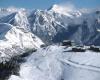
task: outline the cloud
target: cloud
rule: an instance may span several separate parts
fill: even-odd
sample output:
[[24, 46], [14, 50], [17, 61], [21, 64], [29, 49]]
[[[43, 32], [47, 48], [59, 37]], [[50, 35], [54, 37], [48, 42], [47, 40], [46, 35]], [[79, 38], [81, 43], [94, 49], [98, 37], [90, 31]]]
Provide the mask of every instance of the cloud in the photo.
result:
[[58, 4], [59, 6], [66, 9], [66, 11], [70, 11], [75, 9], [75, 8], [74, 4], [70, 1], [66, 1], [68, 2], [65, 2]]
[[72, 12], [72, 11], [76, 10], [74, 5], [70, 2], [63, 2], [65, 3], [55, 4], [52, 9], [52, 10], [56, 12], [61, 14], [68, 15], [68, 12]]

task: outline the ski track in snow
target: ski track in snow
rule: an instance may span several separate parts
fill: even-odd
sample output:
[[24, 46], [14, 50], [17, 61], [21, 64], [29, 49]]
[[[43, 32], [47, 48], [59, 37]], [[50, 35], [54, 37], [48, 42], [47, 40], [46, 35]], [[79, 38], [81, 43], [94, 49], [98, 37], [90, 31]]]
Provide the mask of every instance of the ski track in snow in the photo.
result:
[[[71, 48], [66, 48], [66, 49], [62, 46], [50, 46], [44, 49], [39, 49], [39, 50], [28, 57], [26, 62], [21, 65], [21, 68], [19, 72], [20, 74], [20, 76], [13, 75], [8, 79], [10, 80], [14, 80], [14, 78], [20, 78], [17, 80], [62, 80], [60, 79], [69, 80], [100, 80], [100, 76], [99, 78], [100, 72], [100, 62], [99, 63], [98, 58], [100, 61], [100, 56], [100, 54], [98, 53], [88, 51], [84, 53], [78, 52], [79, 53], [75, 52], [64, 52], [65, 50], [69, 50], [72, 48], [70, 47]], [[92, 59], [90, 62], [90, 54]], [[86, 57], [84, 56], [82, 55], [86, 55]], [[75, 59], [73, 59], [74, 57], [75, 55]], [[94, 59], [94, 54], [95, 55], [95, 57]], [[99, 56], [99, 57], [96, 57], [97, 56]], [[72, 73], [72, 77], [71, 75]], [[74, 72], [75, 71], [77, 72]]]

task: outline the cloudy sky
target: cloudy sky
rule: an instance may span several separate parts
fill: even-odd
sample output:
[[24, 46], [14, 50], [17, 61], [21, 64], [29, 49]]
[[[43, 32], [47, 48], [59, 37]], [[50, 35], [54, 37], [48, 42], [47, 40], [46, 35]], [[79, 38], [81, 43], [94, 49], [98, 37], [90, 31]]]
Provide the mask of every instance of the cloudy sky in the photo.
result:
[[10, 6], [17, 7], [21, 7], [31, 9], [38, 9], [36, 8], [41, 9], [46, 9], [53, 5], [54, 4], [66, 3], [69, 2], [67, 3], [71, 2], [70, 3], [75, 5], [76, 7], [81, 8], [100, 8], [100, 0], [0, 0], [0, 7], [12, 7]]

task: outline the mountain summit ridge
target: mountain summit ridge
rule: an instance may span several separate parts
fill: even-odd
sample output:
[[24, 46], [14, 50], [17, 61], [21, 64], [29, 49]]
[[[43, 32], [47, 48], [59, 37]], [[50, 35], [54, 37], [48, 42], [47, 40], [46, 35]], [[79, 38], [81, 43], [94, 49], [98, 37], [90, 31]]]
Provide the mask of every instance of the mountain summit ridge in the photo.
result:
[[[99, 36], [95, 36], [95, 35], [99, 35], [100, 19], [100, 12], [97, 8], [97, 10], [89, 11], [91, 10], [74, 9], [73, 7], [57, 5], [56, 4], [47, 10], [37, 10], [29, 11], [25, 9], [15, 9], [15, 12], [12, 11], [12, 7], [10, 11], [10, 7], [7, 14], [7, 11], [6, 14], [4, 10], [3, 14], [4, 13], [3, 15], [1, 10], [0, 13], [1, 16], [0, 19], [0, 23], [7, 23], [17, 27], [19, 26], [19, 28], [25, 30], [23, 31], [27, 31], [31, 32], [40, 38], [45, 42], [46, 41], [47, 43], [52, 42], [60, 42], [65, 39], [67, 39], [74, 40], [76, 43], [81, 44], [90, 44], [89, 41], [91, 41], [91, 44], [95, 44], [98, 45], [95, 42], [96, 38], [98, 41]], [[81, 40], [83, 39], [81, 38], [86, 36], [83, 34], [88, 34], [87, 39], [85, 40]], [[84, 30], [86, 27], [87, 29], [84, 32]], [[77, 39], [79, 35], [80, 39]], [[91, 35], [92, 32], [94, 36]], [[65, 11], [64, 13], [63, 15], [63, 11]], [[60, 36], [62, 36], [61, 38], [60, 40]], [[92, 38], [92, 40], [89, 39]], [[81, 27], [83, 26], [84, 28]]]

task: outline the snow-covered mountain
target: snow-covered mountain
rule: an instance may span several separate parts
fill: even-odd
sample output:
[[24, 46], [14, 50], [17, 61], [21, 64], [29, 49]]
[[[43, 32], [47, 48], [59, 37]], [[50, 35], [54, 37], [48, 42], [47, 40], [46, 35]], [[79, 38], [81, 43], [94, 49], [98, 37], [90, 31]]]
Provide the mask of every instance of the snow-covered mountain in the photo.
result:
[[29, 26], [29, 22], [28, 22], [26, 14], [27, 14], [27, 11], [25, 9], [21, 8], [22, 9], [12, 8], [1, 8], [0, 11], [0, 62], [9, 61], [12, 56], [20, 55], [21, 54], [29, 50], [34, 49], [40, 48], [41, 45], [44, 44], [41, 39], [36, 36], [35, 34], [31, 33]]
[[[15, 50], [14, 53], [16, 53], [16, 51], [25, 51], [22, 49], [31, 48], [39, 48], [43, 43], [44, 42], [45, 44], [58, 43], [66, 39], [73, 40], [77, 43], [75, 44], [82, 44], [89, 45], [93, 44], [96, 45], [100, 45], [100, 10], [94, 10], [76, 9], [70, 8], [72, 9], [65, 7], [67, 8], [57, 5], [53, 5], [52, 7], [46, 10], [32, 10], [34, 11], [23, 9], [24, 8], [19, 9], [15, 8], [0, 8], [0, 48], [1, 56], [5, 57], [6, 52], [8, 51], [12, 53], [13, 53], [13, 50]], [[20, 50], [17, 50], [18, 49]]]
[[34, 34], [43, 40], [44, 42], [49, 44], [53, 42], [54, 43], [60, 42], [65, 39], [73, 40], [78, 44], [83, 44], [88, 45], [92, 44], [96, 45], [100, 45], [99, 38], [100, 40], [100, 33], [99, 35], [100, 29], [100, 11], [99, 9], [95, 10], [82, 9], [78, 9], [66, 7], [63, 7], [59, 5], [53, 5], [52, 7], [46, 10], [34, 10], [32, 11], [24, 9], [23, 8], [19, 9], [14, 8], [1, 9], [0, 14], [0, 23], [8, 23], [14, 26], [19, 26], [19, 28], [23, 29], [23, 30], [32, 32]]
[[11, 57], [22, 54], [23, 53], [27, 51], [28, 50], [40, 48], [41, 45], [44, 44], [41, 39], [40, 39], [36, 36], [30, 32], [25, 32], [27, 31], [23, 30], [16, 26], [10, 25], [12, 24], [4, 23], [0, 23], [0, 64], [2, 62], [9, 61]]
[[99, 32], [100, 22], [100, 11], [98, 10], [89, 11], [88, 9], [88, 11], [82, 10], [67, 10], [63, 9], [63, 7], [60, 8], [60, 6], [54, 5], [53, 7], [47, 10], [37, 10], [32, 13], [31, 14], [29, 17], [29, 21], [31, 25], [32, 29], [31, 29], [33, 33], [34, 33], [40, 37], [43, 39], [41, 40], [45, 39], [55, 42], [60, 42], [65, 39], [68, 39], [73, 40], [78, 44], [83, 44], [88, 45], [92, 44], [96, 45], [100, 45], [100, 42], [98, 40], [100, 39], [99, 34], [100, 36]]

